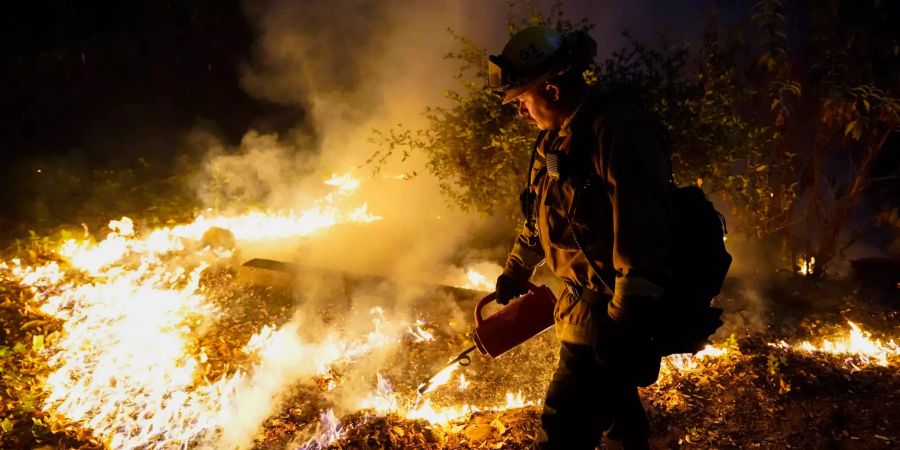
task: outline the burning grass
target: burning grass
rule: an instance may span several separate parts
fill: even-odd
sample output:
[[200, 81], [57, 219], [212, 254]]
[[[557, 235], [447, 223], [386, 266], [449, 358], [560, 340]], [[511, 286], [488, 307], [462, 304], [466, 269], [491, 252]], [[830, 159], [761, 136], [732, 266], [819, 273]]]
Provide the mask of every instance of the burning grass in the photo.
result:
[[[141, 231], [128, 218], [112, 222], [108, 236], [99, 242], [69, 240], [51, 252], [0, 261], [3, 390], [0, 408], [0, 448], [28, 448], [43, 445], [88, 448], [446, 448], [527, 448], [538, 430], [540, 401], [555, 364], [557, 343], [549, 332], [493, 361], [476, 355], [469, 366], [448, 368], [423, 399], [418, 399], [418, 384], [470, 343], [463, 324], [449, 324], [460, 306], [468, 318], [471, 304], [445, 301], [438, 292], [425, 293], [417, 306], [400, 307], [391, 300], [397, 292], [373, 281], [353, 287], [367, 294], [366, 301], [353, 302], [336, 289], [333, 298], [309, 298], [286, 289], [242, 283], [229, 242], [311, 236], [343, 223], [377, 220], [362, 205], [338, 205], [339, 199], [359, 185], [350, 177], [335, 177], [328, 181], [336, 190], [304, 212], [199, 218], [188, 224]], [[894, 413], [900, 405], [900, 349], [893, 339], [895, 328], [879, 338], [854, 322], [818, 329], [817, 335], [733, 337], [694, 356], [668, 357], [658, 383], [642, 393], [650, 413], [657, 447], [780, 448], [878, 448], [896, 445], [898, 424]]]

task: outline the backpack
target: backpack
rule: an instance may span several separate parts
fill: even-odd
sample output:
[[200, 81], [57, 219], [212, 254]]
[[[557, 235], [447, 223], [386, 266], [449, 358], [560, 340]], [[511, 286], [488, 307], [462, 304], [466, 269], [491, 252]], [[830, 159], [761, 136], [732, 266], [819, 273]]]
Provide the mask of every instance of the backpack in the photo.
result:
[[732, 260], [724, 245], [727, 229], [724, 217], [717, 211], [699, 186], [677, 187], [673, 182], [668, 189], [673, 218], [670, 224], [671, 245], [667, 265], [671, 276], [660, 300], [654, 323], [654, 340], [659, 354], [663, 356], [678, 353], [694, 353], [707, 346], [709, 337], [723, 324], [721, 317], [723, 310], [712, 306], [711, 301], [720, 293]]
[[[670, 277], [654, 312], [650, 328], [657, 353], [662, 356], [680, 353], [696, 353], [709, 344], [709, 338], [723, 324], [721, 317], [723, 310], [712, 306], [712, 301], [720, 292], [733, 259], [724, 246], [727, 229], [723, 215], [717, 211], [700, 187], [696, 186], [678, 187], [672, 179], [669, 184], [668, 193], [672, 215], [670, 226], [670, 250], [666, 264]], [[566, 213], [576, 242], [602, 284], [609, 289], [615, 285], [603, 279], [602, 272], [581, 243], [588, 243]], [[584, 191], [592, 184], [605, 183], [601, 175], [591, 171], [584, 183], [576, 183], [576, 190]], [[556, 160], [556, 152], [548, 152], [547, 166], [557, 170], [565, 165]], [[533, 166], [538, 144], [545, 134], [541, 133], [531, 155]], [[591, 165], [581, 165], [582, 170]]]
[[[724, 217], [717, 211], [699, 186], [679, 187], [671, 182], [668, 191], [672, 216], [670, 224], [670, 249], [666, 264], [670, 277], [651, 317], [652, 338], [656, 352], [661, 356], [682, 353], [696, 353], [709, 344], [709, 338], [723, 324], [721, 317], [723, 310], [712, 306], [712, 300], [720, 293], [732, 260], [724, 245], [727, 229]], [[602, 279], [600, 270], [581, 242], [587, 242], [568, 216], [571, 229], [579, 248], [602, 283], [608, 287], [615, 285]], [[585, 189], [588, 183], [578, 189]]]

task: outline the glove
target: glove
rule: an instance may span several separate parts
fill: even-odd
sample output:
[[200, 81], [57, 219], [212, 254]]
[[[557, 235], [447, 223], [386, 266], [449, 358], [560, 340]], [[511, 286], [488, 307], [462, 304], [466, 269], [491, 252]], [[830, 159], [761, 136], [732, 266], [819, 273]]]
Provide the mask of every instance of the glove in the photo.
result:
[[630, 295], [614, 295], [612, 299], [607, 306], [607, 313], [610, 319], [617, 323], [627, 327], [639, 327], [646, 324], [649, 314], [650, 307], [656, 300], [650, 297], [646, 297]]
[[635, 270], [631, 270], [632, 276], [620, 276], [616, 278], [616, 284], [613, 297], [606, 308], [609, 319], [628, 328], [649, 328], [652, 317], [653, 306], [658, 303], [657, 299], [661, 297], [663, 290], [658, 284], [645, 277], [634, 275]]
[[513, 277], [502, 273], [497, 279], [496, 288], [496, 302], [501, 305], [507, 305], [511, 299], [521, 296], [529, 291], [529, 287], [528, 283]]

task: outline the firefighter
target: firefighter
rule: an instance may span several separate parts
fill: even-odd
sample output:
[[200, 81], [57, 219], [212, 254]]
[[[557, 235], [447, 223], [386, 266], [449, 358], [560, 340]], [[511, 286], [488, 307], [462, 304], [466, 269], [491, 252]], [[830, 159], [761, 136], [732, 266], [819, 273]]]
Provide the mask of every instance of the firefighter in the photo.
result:
[[658, 375], [660, 359], [649, 335], [654, 301], [660, 298], [666, 278], [664, 263], [669, 243], [668, 225], [670, 213], [666, 192], [672, 171], [662, 125], [640, 105], [639, 97], [619, 92], [600, 92], [589, 87], [583, 75], [595, 56], [597, 43], [584, 32], [577, 31], [562, 35], [548, 28], [535, 27], [522, 30], [510, 38], [501, 54], [489, 57], [489, 86], [503, 94], [503, 104], [518, 101], [518, 113], [541, 130], [534, 148], [527, 189], [520, 195], [525, 221], [495, 286], [499, 303], [504, 304], [528, 291], [527, 282], [542, 262], [566, 285], [555, 310], [555, 330], [561, 345], [558, 365], [546, 393], [537, 449], [594, 449], [606, 432], [607, 442], [629, 449], [648, 448], [649, 424], [636, 388], [653, 383]]

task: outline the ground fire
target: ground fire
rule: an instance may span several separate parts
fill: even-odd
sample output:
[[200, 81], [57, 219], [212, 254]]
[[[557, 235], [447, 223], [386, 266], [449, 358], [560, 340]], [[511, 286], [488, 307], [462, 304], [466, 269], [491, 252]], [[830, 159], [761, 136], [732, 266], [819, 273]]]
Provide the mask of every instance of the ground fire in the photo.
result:
[[[471, 310], [483, 293], [422, 307], [414, 318], [386, 303], [333, 319], [314, 333], [305, 333], [305, 316], [330, 313], [296, 303], [288, 290], [240, 284], [232, 249], [209, 244], [211, 229], [238, 242], [292, 238], [312, 239], [344, 223], [369, 223], [380, 219], [364, 205], [346, 205], [340, 197], [353, 192], [360, 182], [350, 177], [334, 177], [326, 181], [335, 190], [305, 210], [286, 213], [258, 213], [229, 217], [198, 217], [193, 223], [140, 231], [128, 217], [110, 222], [107, 236], [96, 242], [78, 238], [63, 242], [55, 252], [27, 262], [17, 259], [0, 262], [4, 290], [19, 294], [35, 319], [21, 327], [53, 332], [33, 335], [31, 344], [6, 351], [17, 353], [32, 351], [46, 366], [34, 403], [36, 417], [71, 444], [115, 448], [219, 448], [223, 446], [269, 448], [521, 448], [536, 434], [538, 409], [554, 358], [552, 333], [545, 333], [495, 359], [474, 355], [456, 359], [433, 376], [446, 359], [471, 343], [465, 334], [455, 334], [442, 323], [450, 306]], [[723, 340], [696, 354], [666, 357], [659, 381], [642, 392], [652, 411], [665, 412], [664, 437], [680, 445], [704, 447], [717, 442], [738, 442], [735, 430], [725, 423], [709, 428], [685, 427], [693, 417], [712, 414], [720, 408], [784, 411], [805, 403], [820, 385], [858, 390], [891, 388], [884, 398], [896, 405], [900, 348], [890, 335], [878, 339], [854, 321], [839, 327], [820, 327], [806, 340], [775, 339], [759, 334]], [[887, 415], [864, 435], [847, 435], [864, 447], [887, 445], [897, 438]], [[739, 395], [762, 396], [751, 405], [740, 406]], [[740, 411], [720, 411], [723, 420]]]
[[900, 2], [845, 0], [816, 1], [514, 0], [142, 0], [123, 2], [6, 2], [0, 50], [0, 404], [0, 450], [512, 450], [542, 448], [692, 450], [794, 449], [867, 450], [900, 448], [900, 39]]

